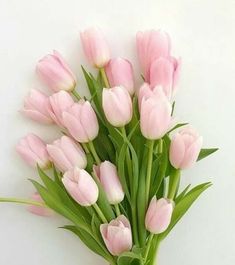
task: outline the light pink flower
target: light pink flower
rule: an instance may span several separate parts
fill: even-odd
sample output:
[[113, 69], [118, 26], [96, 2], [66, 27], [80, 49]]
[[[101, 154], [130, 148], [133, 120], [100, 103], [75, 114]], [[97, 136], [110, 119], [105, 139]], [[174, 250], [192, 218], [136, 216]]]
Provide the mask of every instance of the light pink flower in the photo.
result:
[[80, 169], [76, 166], [75, 168], [65, 173], [62, 179], [62, 181], [66, 189], [76, 202], [77, 201], [80, 205], [85, 206], [90, 206], [96, 203], [98, 196], [99, 193], [97, 185], [91, 176], [84, 169]]
[[54, 123], [50, 116], [48, 111], [49, 105], [49, 101], [47, 96], [43, 93], [38, 90], [32, 89], [29, 95], [29, 96], [26, 97], [24, 101], [24, 107], [21, 111], [24, 115], [38, 122], [48, 124]]
[[39, 61], [37, 65], [36, 70], [39, 76], [46, 85], [51, 89], [56, 92], [62, 90], [71, 91], [75, 88], [76, 84], [76, 78], [75, 76], [62, 56], [56, 51], [54, 51], [53, 54], [50, 54], [44, 57]]
[[118, 256], [124, 252], [129, 251], [132, 247], [132, 236], [131, 227], [129, 221], [124, 215], [119, 215], [116, 219], [112, 220], [109, 224], [102, 224], [100, 227], [101, 234], [107, 248], [112, 255], [117, 256]]
[[171, 99], [174, 94], [176, 87], [178, 83], [181, 65], [181, 60], [178, 60], [172, 57], [160, 57], [152, 62], [150, 68], [150, 83], [151, 87], [160, 86], [162, 86], [165, 93], [168, 98]]
[[108, 199], [109, 203], [114, 205], [120, 203], [124, 198], [124, 194], [121, 183], [120, 182], [116, 167], [115, 165], [108, 161], [103, 161], [99, 166], [95, 166], [95, 170], [97, 175], [100, 180], [101, 184], [103, 187]]
[[75, 167], [76, 166], [80, 168], [85, 168], [87, 164], [87, 161], [86, 156], [82, 148], [78, 143], [76, 144], [72, 139], [67, 136], [62, 136], [61, 138], [55, 141], [51, 144], [47, 145], [47, 150], [52, 160], [55, 164], [57, 168], [61, 170], [63, 172], [67, 171]]
[[58, 92], [49, 97], [49, 100], [50, 104], [48, 110], [49, 113], [54, 122], [61, 127], [64, 127], [62, 113], [74, 104], [74, 101], [68, 92], [64, 91], [59, 91], [61, 92]]
[[33, 134], [28, 134], [28, 135], [21, 139], [17, 145], [16, 148], [17, 151], [20, 155], [26, 162], [27, 163], [32, 166], [36, 168], [37, 164], [42, 168], [47, 168], [50, 164], [49, 157], [48, 153], [46, 149], [46, 145], [41, 138]]
[[[49, 208], [43, 206], [39, 206], [31, 205], [27, 207], [28, 211], [36, 215], [47, 217], [50, 217], [54, 215], [54, 211]], [[44, 202], [39, 193], [37, 192], [35, 192], [31, 197], [30, 199], [33, 201], [39, 202], [42, 203]]]
[[135, 91], [134, 88], [134, 84], [133, 69], [132, 65], [128, 60], [121, 58], [115, 58], [110, 60], [105, 69], [111, 87], [120, 86], [122, 86], [126, 88], [130, 95], [133, 95]]
[[118, 86], [117, 87], [109, 88], [105, 88], [103, 89], [102, 100], [102, 104], [105, 115], [110, 124], [111, 124], [116, 127], [121, 127], [127, 124], [131, 121], [132, 115], [132, 101], [130, 96], [126, 89], [122, 87]]
[[138, 32], [136, 36], [137, 48], [140, 63], [142, 67], [146, 83], [150, 81], [150, 67], [152, 63], [152, 62], [161, 57], [167, 57], [170, 55], [171, 45], [170, 39], [168, 34], [163, 31], [150, 30], [148, 31], [142, 32]]
[[87, 142], [94, 140], [97, 136], [98, 135], [99, 127], [98, 121], [94, 110], [91, 105], [89, 101], [81, 100], [77, 103], [75, 103], [69, 108], [63, 112], [63, 122], [65, 126], [68, 130], [71, 135], [78, 141], [82, 143]]
[[99, 29], [95, 28], [90, 28], [80, 33], [80, 36], [85, 54], [90, 63], [94, 66], [98, 68], [102, 68], [103, 67], [107, 64], [110, 59], [110, 50], [105, 38], [103, 34]]
[[148, 97], [143, 97], [142, 102], [141, 100], [140, 117], [140, 123], [141, 131], [145, 138], [153, 140], [156, 140], [162, 138], [172, 126], [172, 120], [173, 122], [171, 115], [172, 107], [170, 103], [164, 94], [165, 93], [159, 93], [158, 97], [154, 96]]
[[202, 137], [198, 135], [198, 134], [193, 128], [189, 127], [183, 129], [179, 132], [175, 134], [171, 142], [170, 149], [170, 161], [173, 166], [177, 169], [185, 169], [193, 166], [197, 160], [199, 154], [202, 146]]
[[145, 225], [147, 230], [154, 234], [159, 234], [165, 231], [168, 227], [170, 223], [173, 210], [173, 204], [170, 200], [163, 198], [157, 200], [156, 196], [154, 196], [151, 201], [148, 208], [145, 219]]

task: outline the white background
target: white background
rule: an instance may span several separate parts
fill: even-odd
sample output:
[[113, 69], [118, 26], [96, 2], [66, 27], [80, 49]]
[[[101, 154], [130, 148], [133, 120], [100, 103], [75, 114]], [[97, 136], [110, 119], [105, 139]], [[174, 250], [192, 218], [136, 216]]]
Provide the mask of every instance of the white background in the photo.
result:
[[[28, 197], [34, 191], [27, 178], [37, 178], [35, 172], [24, 164], [15, 152], [14, 147], [20, 137], [31, 131], [38, 134], [48, 142], [59, 136], [54, 127], [43, 127], [22, 117], [18, 112], [22, 105], [23, 98], [31, 88], [42, 88], [34, 72], [36, 61], [54, 49], [59, 50], [70, 63], [79, 80], [78, 90], [85, 91], [84, 83], [79, 64], [88, 66], [82, 53], [79, 38], [79, 31], [87, 27], [96, 25], [103, 29], [112, 47], [113, 56], [124, 56], [136, 63], [135, 34], [138, 29], [161, 28], [169, 32], [172, 38], [174, 53], [181, 56], [183, 60], [182, 76], [177, 99], [176, 112], [180, 120], [191, 122], [204, 137], [204, 147], [220, 147], [220, 152], [197, 164], [195, 168], [184, 172], [183, 183], [198, 183], [211, 180], [214, 184], [190, 210], [162, 245], [159, 258], [159, 265], [209, 265], [230, 265], [235, 264], [235, 235], [234, 231], [235, 219], [235, 157], [234, 153], [235, 107], [234, 101], [235, 95], [235, 1], [225, 0], [152, 0], [148, 1], [126, 0], [113, 1], [107, 0], [47, 0], [0, 0], [0, 156], [0, 196]], [[64, 224], [64, 220], [57, 218], [48, 219], [29, 214], [23, 206], [0, 204], [0, 265], [19, 265], [52, 265], [103, 264], [103, 260], [90, 252], [72, 234], [56, 228]], [[136, 77], [140, 74], [136, 66]]]

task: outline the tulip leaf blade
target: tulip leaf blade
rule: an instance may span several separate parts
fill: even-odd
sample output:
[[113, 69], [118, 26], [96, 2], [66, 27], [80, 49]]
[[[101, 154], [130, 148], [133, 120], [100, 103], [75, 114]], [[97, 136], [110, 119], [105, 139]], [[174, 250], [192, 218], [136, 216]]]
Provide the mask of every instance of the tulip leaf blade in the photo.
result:
[[198, 157], [197, 161], [199, 161], [205, 158], [210, 155], [219, 150], [218, 148], [210, 148], [206, 149], [201, 149], [201, 150]]
[[173, 228], [179, 221], [184, 215], [187, 211], [201, 194], [213, 184], [211, 182], [207, 182], [199, 185], [190, 190], [176, 205], [173, 212], [171, 222], [169, 226], [166, 231], [159, 235], [159, 239], [162, 240], [166, 237]]
[[142, 264], [142, 258], [140, 254], [132, 252], [126, 252], [122, 253], [118, 258], [117, 263], [119, 265], [127, 265], [131, 264], [136, 265]]
[[180, 123], [176, 125], [169, 131], [168, 130], [168, 134], [177, 129], [184, 126], [188, 125], [188, 123]]

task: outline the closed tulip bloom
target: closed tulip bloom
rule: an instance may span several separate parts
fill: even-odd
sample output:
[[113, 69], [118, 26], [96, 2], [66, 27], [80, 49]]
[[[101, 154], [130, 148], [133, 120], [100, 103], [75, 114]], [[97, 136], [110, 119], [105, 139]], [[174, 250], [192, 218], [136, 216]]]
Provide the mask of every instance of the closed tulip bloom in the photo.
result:
[[163, 31], [150, 30], [148, 31], [142, 32], [138, 32], [136, 36], [137, 48], [138, 55], [140, 63], [142, 67], [146, 83], [147, 82], [149, 82], [150, 78], [150, 67], [152, 63], [152, 62], [161, 57], [167, 57], [170, 55], [171, 45], [170, 39], [168, 34]]
[[118, 256], [124, 252], [125, 252], [129, 251], [132, 247], [132, 235], [130, 223], [128, 219], [123, 215], [119, 215], [116, 219], [112, 220], [109, 224], [102, 224], [100, 227], [101, 234], [107, 248], [112, 255], [117, 256]]
[[144, 97], [141, 102], [140, 117], [140, 123], [141, 131], [145, 138], [152, 140], [156, 140], [162, 138], [172, 126], [172, 119], [171, 115], [172, 107], [170, 103], [167, 99], [165, 95], [163, 93], [159, 93], [159, 97], [153, 96], [148, 98]]
[[81, 100], [77, 103], [75, 103], [69, 108], [63, 112], [63, 122], [65, 126], [68, 130], [71, 135], [78, 141], [82, 143], [84, 143], [89, 142], [93, 140], [97, 137], [99, 129], [98, 121], [94, 110], [91, 105], [89, 101]]
[[61, 127], [64, 127], [62, 113], [74, 104], [74, 102], [72, 98], [68, 92], [64, 91], [59, 91], [61, 92], [58, 92], [49, 97], [49, 100], [50, 104], [48, 110], [49, 113], [54, 122]]
[[24, 107], [21, 111], [24, 115], [30, 118], [35, 121], [46, 124], [50, 124], [54, 122], [53, 121], [50, 116], [48, 111], [49, 103], [48, 97], [43, 93], [38, 90], [32, 89], [28, 97], [25, 98], [24, 103]]
[[[49, 208], [42, 206], [31, 205], [27, 207], [27, 210], [33, 214], [45, 217], [50, 217], [54, 215], [54, 211]], [[31, 197], [30, 199], [33, 201], [37, 202], [42, 203], [44, 202], [39, 193], [37, 192], [35, 192]]]
[[90, 28], [80, 33], [80, 36], [83, 48], [86, 56], [90, 63], [94, 66], [98, 68], [102, 68], [103, 67], [109, 62], [110, 58], [110, 50], [105, 38], [103, 34], [99, 29], [95, 28]]
[[51, 144], [47, 145], [47, 150], [51, 158], [51, 159], [59, 169], [63, 172], [67, 171], [75, 167], [76, 166], [82, 169], [86, 167], [87, 163], [87, 161], [86, 156], [81, 146], [80, 145], [75, 143], [70, 137], [66, 136], [62, 136], [61, 138], [55, 141]]
[[39, 61], [37, 65], [36, 70], [39, 76], [46, 85], [51, 89], [56, 92], [62, 90], [71, 91], [75, 88], [76, 84], [76, 78], [72, 71], [70, 69], [68, 65], [62, 57], [57, 51], [54, 51], [53, 54], [50, 54], [44, 57]]
[[163, 198], [157, 200], [156, 196], [154, 196], [151, 201], [148, 208], [145, 219], [145, 226], [148, 231], [154, 234], [159, 234], [165, 231], [168, 227], [170, 223], [172, 215], [173, 209], [173, 204], [170, 200]]
[[45, 169], [49, 167], [50, 166], [50, 162], [48, 153], [46, 147], [46, 145], [41, 138], [33, 134], [28, 134], [28, 135], [21, 139], [17, 145], [16, 150], [25, 161], [30, 165], [34, 167], [38, 166], [36, 165], [38, 164], [41, 168]]
[[150, 83], [151, 87], [160, 86], [162, 86], [164, 91], [166, 95], [170, 100], [172, 96], [173, 96], [177, 85], [178, 84], [181, 61], [176, 59], [172, 57], [164, 58], [162, 57], [152, 62], [150, 69]]
[[76, 166], [75, 168], [65, 173], [62, 179], [62, 181], [65, 187], [68, 192], [73, 198], [76, 201], [81, 205], [84, 206], [90, 206], [96, 203], [96, 202], [98, 198], [98, 193], [99, 193], [97, 185], [91, 176], [84, 169], [80, 169]]
[[202, 146], [202, 137], [198, 135], [198, 134], [193, 128], [189, 127], [183, 129], [179, 132], [175, 134], [171, 142], [170, 149], [170, 161], [173, 166], [177, 169], [184, 169], [192, 167], [195, 163], [196, 162]]
[[122, 86], [126, 88], [130, 95], [133, 95], [135, 91], [134, 88], [134, 84], [133, 69], [132, 65], [128, 60], [121, 58], [113, 58], [115, 59], [111, 59], [105, 69], [111, 87], [120, 86]]
[[116, 167], [115, 165], [108, 161], [103, 161], [100, 165], [95, 167], [96, 172], [99, 179], [103, 187], [108, 199], [109, 203], [114, 205], [120, 203], [124, 198], [124, 194], [121, 183], [120, 182]]
[[105, 88], [103, 89], [102, 100], [102, 104], [105, 115], [110, 124], [111, 124], [116, 127], [120, 127], [124, 126], [130, 122], [132, 117], [132, 101], [130, 96], [127, 90], [121, 86], [117, 86], [109, 89], [110, 88]]

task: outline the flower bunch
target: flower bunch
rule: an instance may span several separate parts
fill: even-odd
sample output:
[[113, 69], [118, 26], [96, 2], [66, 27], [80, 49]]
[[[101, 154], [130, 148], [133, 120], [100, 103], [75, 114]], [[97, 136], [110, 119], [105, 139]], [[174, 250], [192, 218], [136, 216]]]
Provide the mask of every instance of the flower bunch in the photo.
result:
[[30, 134], [19, 141], [17, 151], [28, 164], [37, 168], [41, 182], [31, 180], [37, 191], [30, 199], [1, 198], [0, 201], [16, 202], [29, 204], [31, 212], [39, 215], [50, 216], [55, 212], [65, 217], [70, 222], [64, 228], [76, 234], [91, 250], [105, 258], [112, 265], [123, 265], [130, 264], [149, 265], [154, 264], [157, 248], [202, 192], [212, 184], [204, 183], [190, 189], [190, 185], [181, 191], [180, 184], [181, 174], [184, 169], [192, 167], [196, 162], [217, 150], [215, 149], [202, 149], [202, 137], [190, 126], [185, 123], [176, 124], [174, 117], [174, 95], [177, 88], [181, 65], [181, 59], [171, 56], [171, 42], [167, 33], [153, 30], [137, 33], [137, 52], [143, 72], [143, 83], [139, 88], [135, 84], [132, 64], [125, 58], [111, 58], [111, 52], [108, 44], [102, 33], [97, 29], [89, 29], [81, 33], [81, 40], [87, 60], [97, 69], [97, 75], [93, 75], [82, 68], [85, 79], [90, 92], [90, 99], [85, 98], [77, 90], [77, 78], [61, 55], [55, 51], [41, 59], [37, 64], [36, 71], [39, 77], [54, 93], [49, 96], [38, 90], [32, 90], [24, 102], [23, 114], [39, 123], [54, 124], [63, 132], [61, 138], [47, 144], [38, 136]]

